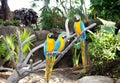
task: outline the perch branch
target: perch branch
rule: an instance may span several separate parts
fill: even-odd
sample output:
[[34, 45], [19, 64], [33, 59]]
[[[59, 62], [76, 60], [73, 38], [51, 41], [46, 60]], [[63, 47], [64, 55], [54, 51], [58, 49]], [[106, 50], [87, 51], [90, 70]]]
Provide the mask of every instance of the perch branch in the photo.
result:
[[34, 60], [30, 59], [30, 66], [31, 72], [33, 69], [33, 61]]
[[43, 61], [41, 60], [38, 61], [33, 64], [33, 67], [41, 63]]
[[32, 54], [37, 50], [42, 47], [43, 47], [44, 43], [42, 44], [41, 44], [38, 46], [32, 49], [29, 53], [24, 62], [24, 64], [28, 64], [27, 63]]
[[60, 53], [55, 62], [55, 64], [60, 61], [62, 57], [63, 57], [66, 52], [67, 54], [67, 52], [73, 45], [77, 40], [77, 38], [75, 38], [69, 45], [68, 47], [67, 45], [67, 47], [64, 51]]
[[18, 43], [19, 48], [18, 59], [18, 64], [21, 64], [23, 60], [23, 57], [22, 48], [20, 36], [20, 33], [17, 29], [17, 33]]
[[33, 67], [33, 71], [36, 71], [34, 70], [45, 68], [46, 62], [45, 60], [43, 61], [39, 64]]
[[65, 26], [67, 38], [70, 36], [70, 33], [68, 25], [69, 21], [68, 17], [65, 22]]
[[23, 78], [28, 75], [33, 71], [33, 60], [31, 58], [29, 61], [30, 63], [31, 64], [26, 67], [22, 67], [19, 71], [20, 72], [19, 75]]
[[22, 44], [23, 47], [24, 45], [25, 44], [29, 41], [33, 39], [35, 36], [34, 34], [32, 35], [25, 40]]
[[5, 70], [13, 72], [13, 69], [11, 68], [0, 67], [0, 71], [3, 70]]
[[74, 37], [75, 37], [76, 33], [73, 34], [67, 38], [65, 39], [65, 43], [66, 42], [70, 39]]

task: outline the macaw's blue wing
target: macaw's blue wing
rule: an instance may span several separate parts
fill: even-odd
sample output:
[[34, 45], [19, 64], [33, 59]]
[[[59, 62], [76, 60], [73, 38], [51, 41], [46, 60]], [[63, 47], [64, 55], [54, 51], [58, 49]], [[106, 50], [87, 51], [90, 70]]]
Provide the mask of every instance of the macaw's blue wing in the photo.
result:
[[60, 46], [60, 42], [58, 38], [56, 42], [55, 40], [55, 44], [54, 51], [58, 51], [58, 50]]
[[44, 45], [43, 49], [44, 47], [43, 51], [44, 49], [44, 55], [46, 58], [46, 44], [47, 44], [45, 40]]
[[[81, 20], [80, 25], [82, 32], [85, 28], [85, 26], [83, 22]], [[86, 32], [83, 33], [81, 38], [83, 39], [81, 40], [85, 40], [86, 38]]]

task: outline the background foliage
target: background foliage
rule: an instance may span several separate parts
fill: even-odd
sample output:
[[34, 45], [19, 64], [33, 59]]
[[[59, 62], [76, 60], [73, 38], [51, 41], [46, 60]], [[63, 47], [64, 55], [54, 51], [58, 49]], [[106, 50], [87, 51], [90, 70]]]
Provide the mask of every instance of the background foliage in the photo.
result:
[[96, 16], [107, 20], [111, 20], [116, 22], [120, 22], [120, 12], [119, 14], [120, 6], [120, 0], [90, 0], [91, 4], [90, 11], [91, 9], [91, 15], [95, 17], [93, 18], [96, 18]]
[[40, 22], [38, 22], [42, 25], [40, 26], [44, 28], [43, 29], [58, 28], [64, 28], [65, 19], [68, 18], [70, 18], [70, 20], [73, 20], [73, 16], [76, 14], [80, 14], [82, 19], [85, 20], [87, 19], [87, 15], [85, 5], [84, 0], [68, 0], [70, 1], [66, 0], [54, 0], [54, 4], [56, 5], [51, 7], [49, 4], [53, 1], [49, 0], [34, 0], [32, 6], [33, 7], [37, 7], [37, 3], [38, 1], [42, 1], [44, 2], [44, 6], [40, 9], [41, 14], [40, 12]]

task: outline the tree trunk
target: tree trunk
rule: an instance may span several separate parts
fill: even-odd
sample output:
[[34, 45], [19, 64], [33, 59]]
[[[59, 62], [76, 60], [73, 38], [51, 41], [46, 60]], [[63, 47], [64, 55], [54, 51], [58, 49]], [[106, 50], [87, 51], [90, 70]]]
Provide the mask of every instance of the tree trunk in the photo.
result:
[[15, 69], [13, 72], [8, 78], [6, 82], [7, 83], [18, 83], [20, 79], [20, 77], [16, 71]]
[[7, 3], [7, 0], [1, 0], [1, 2], [3, 13], [3, 20], [5, 21], [9, 19], [10, 9]]

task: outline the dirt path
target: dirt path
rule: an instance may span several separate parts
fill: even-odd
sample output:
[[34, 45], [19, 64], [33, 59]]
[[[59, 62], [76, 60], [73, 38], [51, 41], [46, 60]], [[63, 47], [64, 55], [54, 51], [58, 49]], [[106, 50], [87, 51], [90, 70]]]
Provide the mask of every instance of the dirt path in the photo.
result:
[[[49, 83], [77, 83], [78, 78], [79, 79], [77, 74], [74, 73], [76, 73], [76, 69], [70, 68], [57, 68], [59, 69], [54, 69], [53, 72], [52, 76]], [[39, 71], [35, 71], [35, 73], [33, 73], [23, 79], [20, 80], [19, 83], [46, 83], [45, 79], [44, 78], [44, 71], [42, 70], [37, 70]], [[5, 81], [11, 73], [12, 72], [0, 72], [0, 83], [5, 83]]]

